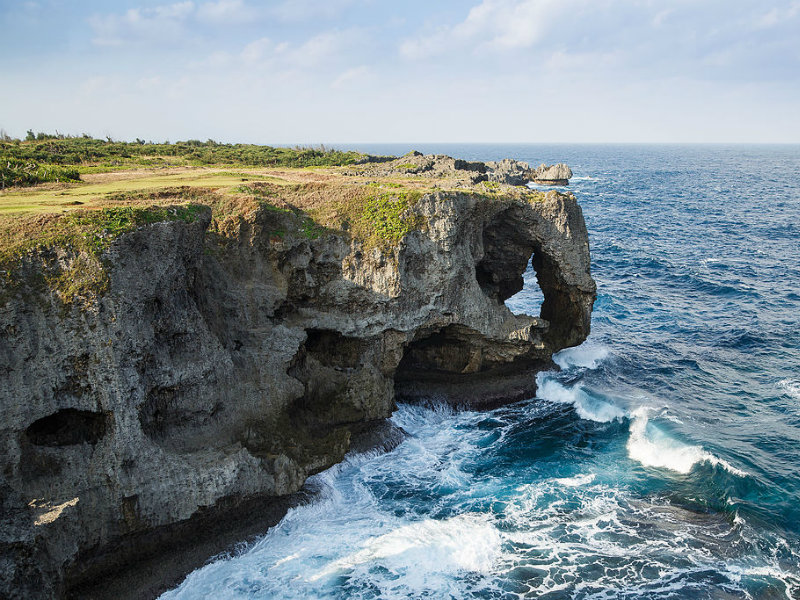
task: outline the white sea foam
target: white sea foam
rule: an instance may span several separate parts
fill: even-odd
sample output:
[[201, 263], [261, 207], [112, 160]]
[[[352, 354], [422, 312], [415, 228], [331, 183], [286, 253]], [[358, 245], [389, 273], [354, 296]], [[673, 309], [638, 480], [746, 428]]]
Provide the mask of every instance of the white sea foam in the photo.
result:
[[625, 411], [612, 403], [589, 395], [579, 383], [568, 388], [555, 380], [547, 373], [537, 375], [537, 397], [554, 403], [569, 404], [573, 405], [580, 418], [597, 422], [608, 422], [625, 417]]
[[743, 566], [735, 565], [726, 565], [726, 570], [732, 580], [738, 583], [745, 579], [777, 580], [783, 584], [785, 596], [788, 600], [796, 600], [800, 595], [800, 577], [787, 572], [783, 569], [777, 566]]
[[800, 381], [791, 379], [785, 379], [780, 381], [778, 385], [782, 388], [787, 395], [796, 400], [800, 400]]
[[500, 535], [493, 525], [488, 522], [486, 515], [466, 514], [442, 520], [428, 519], [399, 527], [383, 535], [367, 540], [362, 549], [334, 561], [317, 573], [310, 576], [309, 582], [351, 571], [365, 564], [378, 565], [395, 574], [394, 578], [395, 584], [401, 583], [410, 590], [430, 589], [430, 579], [463, 571], [486, 573], [490, 571], [499, 553], [501, 541]]
[[607, 346], [585, 343], [579, 346], [563, 350], [555, 354], [553, 357], [554, 362], [563, 369], [571, 367], [580, 367], [594, 369], [611, 354]]
[[596, 475], [592, 473], [588, 474], [582, 474], [566, 478], [558, 478], [554, 480], [557, 484], [567, 487], [577, 487], [587, 485], [595, 480]]
[[[714, 567], [712, 557], [724, 549], [715, 540], [724, 539], [724, 548], [728, 548], [731, 535], [739, 535], [722, 516], [710, 514], [698, 518], [696, 514], [668, 504], [661, 505], [636, 500], [621, 489], [578, 476], [586, 482], [578, 486], [563, 486], [561, 479], [549, 479], [517, 487], [517, 495], [505, 509], [504, 548], [511, 548], [498, 559], [496, 569], [510, 569], [520, 563], [518, 548], [532, 549], [528, 559], [533, 575], [527, 579], [521, 597], [537, 597], [563, 591], [565, 597], [596, 598], [615, 598], [623, 590], [632, 597], [659, 595], [679, 597], [686, 584], [686, 578]], [[657, 578], [643, 577], [636, 571], [646, 564], [648, 570], [659, 574]], [[687, 540], [697, 540], [700, 533], [708, 546], [687, 545]], [[619, 563], [627, 565], [620, 570]], [[600, 587], [603, 593], [594, 593]]]
[[191, 574], [180, 587], [165, 594], [164, 599], [211, 597], [244, 599], [257, 597], [292, 598], [327, 597], [345, 581], [352, 581], [356, 591], [347, 595], [354, 598], [460, 597], [466, 595], [465, 575], [480, 578], [491, 572], [501, 550], [502, 536], [494, 524], [494, 514], [468, 511], [440, 518], [393, 512], [391, 499], [379, 500], [374, 491], [399, 480], [403, 489], [431, 491], [445, 486], [465, 495], [489, 496], [491, 492], [482, 488], [493, 482], [477, 482], [462, 467], [464, 461], [472, 460], [483, 451], [478, 443], [486, 434], [472, 423], [486, 417], [474, 412], [453, 413], [450, 409], [401, 406], [394, 420], [411, 434], [394, 452], [378, 456], [358, 455], [312, 478], [312, 484], [322, 491], [315, 502], [294, 508], [268, 535], [239, 555], [210, 564]]
[[697, 463], [706, 462], [712, 465], [719, 466], [736, 476], [745, 477], [747, 473], [733, 466], [729, 463], [704, 450], [701, 445], [688, 445], [671, 437], [663, 431], [650, 423], [649, 415], [652, 409], [648, 407], [639, 407], [630, 414], [630, 434], [627, 447], [629, 457], [645, 466], [663, 468], [684, 474], [688, 474]]
[[[473, 463], [483, 454], [486, 414], [402, 406], [393, 420], [412, 435], [390, 454], [351, 456], [342, 464], [312, 478], [323, 491], [316, 502], [293, 509], [266, 537], [237, 556], [212, 563], [190, 575], [180, 587], [163, 595], [166, 599], [221, 598], [242, 600], [256, 598], [296, 599], [314, 597], [346, 597], [358, 600], [486, 596], [504, 590], [506, 575], [523, 566], [531, 575], [518, 584], [521, 597], [558, 593], [590, 598], [583, 593], [602, 586], [609, 598], [621, 590], [651, 594], [653, 590], [679, 593], [687, 576], [713, 568], [731, 545], [730, 536], [741, 536], [742, 526], [716, 514], [698, 516], [673, 505], [640, 501], [622, 488], [604, 482], [600, 474], [582, 472], [569, 477], [544, 477], [534, 474], [507, 489], [503, 480], [476, 474]], [[436, 507], [449, 507], [440, 518], [407, 498], [425, 498], [445, 481], [451, 488], [437, 496]], [[640, 437], [660, 448], [647, 426], [648, 412], [641, 410], [630, 416]], [[566, 402], [582, 403], [581, 390], [559, 386], [551, 389]], [[619, 569], [620, 562], [645, 566], [659, 578], [642, 577], [638, 569]], [[781, 577], [781, 572], [769, 573], [749, 570], [744, 577]], [[497, 499], [500, 511], [479, 509], [487, 499]], [[716, 460], [700, 448], [687, 445], [703, 460]], [[448, 512], [459, 505], [464, 512]], [[701, 546], [686, 545], [692, 539]]]

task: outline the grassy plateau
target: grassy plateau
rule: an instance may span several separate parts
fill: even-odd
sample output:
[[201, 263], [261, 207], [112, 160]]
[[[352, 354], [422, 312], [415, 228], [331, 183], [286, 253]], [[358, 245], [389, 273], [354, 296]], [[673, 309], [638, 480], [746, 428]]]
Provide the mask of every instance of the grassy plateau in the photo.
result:
[[[192, 221], [202, 213], [210, 213], [209, 242], [223, 248], [238, 236], [244, 223], [262, 215], [270, 239], [277, 243], [293, 238], [314, 240], [332, 231], [361, 241], [364, 249], [393, 246], [411, 231], [426, 226], [423, 219], [410, 210], [425, 193], [447, 189], [447, 181], [409, 174], [403, 157], [378, 159], [389, 164], [379, 177], [360, 165], [368, 158], [358, 153], [320, 148], [289, 148], [193, 141], [175, 143], [121, 142], [84, 137], [68, 137], [29, 132], [26, 140], [0, 140], [0, 305], [13, 289], [23, 287], [30, 277], [22, 275], [27, 258], [36, 254], [44, 265], [44, 280], [66, 302], [102, 293], [108, 283], [101, 255], [115, 237], [151, 223], [174, 220]], [[468, 190], [457, 184], [459, 191], [496, 197], [523, 193], [485, 182]], [[59, 248], [73, 258], [57, 258]]]

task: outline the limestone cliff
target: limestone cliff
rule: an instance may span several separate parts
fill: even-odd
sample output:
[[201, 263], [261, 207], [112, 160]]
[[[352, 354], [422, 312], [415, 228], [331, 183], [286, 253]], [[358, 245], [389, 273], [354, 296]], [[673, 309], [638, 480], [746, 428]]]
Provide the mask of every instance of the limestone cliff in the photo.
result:
[[[225, 522], [265, 498], [282, 497], [300, 490], [308, 476], [341, 461], [354, 435], [377, 428], [391, 413], [396, 399], [414, 400], [433, 395], [457, 404], [492, 405], [533, 395], [535, 372], [549, 365], [552, 352], [580, 343], [588, 336], [595, 286], [590, 276], [588, 238], [580, 207], [573, 196], [556, 192], [535, 196], [431, 190], [406, 209], [402, 217], [419, 225], [394, 244], [366, 244], [339, 230], [312, 236], [285, 234], [297, 230], [297, 215], [264, 207], [239, 222], [223, 247], [207, 232], [211, 212], [200, 212], [193, 221], [176, 220], [145, 225], [114, 240], [102, 256], [109, 278], [108, 290], [82, 303], [65, 303], [45, 286], [0, 292], [0, 400], [2, 404], [0, 494], [0, 597], [82, 596], [93, 582], [148, 554], [167, 552], [177, 537], [189, 538], [208, 515]], [[540, 315], [513, 315], [503, 302], [522, 288], [522, 275], [531, 257], [545, 298]], [[83, 258], [68, 248], [31, 252], [18, 268], [35, 272], [47, 261], [67, 266]], [[126, 591], [132, 598], [155, 591], [133, 587]]]

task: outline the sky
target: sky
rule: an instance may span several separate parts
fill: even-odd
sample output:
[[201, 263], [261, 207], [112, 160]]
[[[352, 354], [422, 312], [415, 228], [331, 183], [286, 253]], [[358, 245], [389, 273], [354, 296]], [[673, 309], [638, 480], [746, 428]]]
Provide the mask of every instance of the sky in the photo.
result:
[[450, 142], [542, 143], [711, 142], [800, 143], [800, 0], [402, 0], [284, 0], [261, 2], [250, 0], [0, 1], [0, 128], [15, 137], [29, 130], [155, 141], [190, 139], [261, 143]]

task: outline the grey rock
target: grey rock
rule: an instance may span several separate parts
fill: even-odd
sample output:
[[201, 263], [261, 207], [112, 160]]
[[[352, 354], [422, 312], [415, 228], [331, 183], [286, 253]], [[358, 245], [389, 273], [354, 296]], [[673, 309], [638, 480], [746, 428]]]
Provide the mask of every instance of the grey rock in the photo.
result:
[[464, 187], [485, 181], [516, 186], [521, 186], [531, 182], [549, 185], [566, 185], [573, 174], [568, 165], [561, 163], [550, 166], [543, 164], [533, 170], [528, 163], [505, 158], [500, 161], [478, 162], [470, 162], [443, 155], [424, 155], [416, 151], [412, 151], [401, 157], [394, 159], [383, 157], [366, 157], [360, 161], [359, 169], [346, 172], [349, 174], [367, 176], [385, 176], [400, 175], [445, 178], [450, 182], [460, 183]]
[[527, 163], [510, 159], [504, 159], [497, 162], [487, 162], [486, 164], [488, 171], [488, 180], [493, 182], [511, 185], [524, 185], [532, 179], [532, 173], [530, 167]]
[[532, 180], [538, 183], [553, 185], [567, 185], [569, 180], [573, 175], [569, 166], [563, 163], [550, 166], [543, 164], [536, 169], [533, 175]]
[[[206, 238], [207, 218], [191, 224], [177, 221], [145, 226], [116, 240], [104, 257], [111, 277], [110, 292], [85, 306], [63, 305], [55, 294], [35, 288], [0, 293], [7, 300], [0, 308], [0, 510], [0, 596], [55, 597], [75, 595], [107, 578], [131, 582], [122, 593], [131, 598], [152, 593], [154, 582], [119, 574], [121, 566], [172, 552], [180, 540], [191, 546], [197, 524], [233, 518], [243, 503], [282, 498], [301, 489], [307, 477], [342, 460], [356, 434], [361, 449], [381, 445], [364, 434], [391, 415], [396, 397], [419, 401], [436, 396], [454, 404], [486, 406], [530, 396], [534, 391], [532, 374], [548, 365], [553, 352], [582, 342], [588, 334], [596, 286], [590, 275], [588, 235], [576, 198], [551, 191], [540, 201], [448, 192], [427, 194], [412, 208], [427, 224], [387, 250], [367, 249], [343, 236], [270, 238], [276, 211], [263, 211], [242, 225], [235, 243], [221, 251]], [[532, 255], [545, 299], [539, 316], [513, 315], [503, 302], [522, 287], [522, 275]], [[481, 167], [435, 157], [429, 169], [462, 171], [484, 176]], [[43, 259], [35, 253], [28, 256], [25, 268], [35, 270]], [[63, 262], [79, 260], [81, 256], [64, 252]], [[411, 156], [424, 169], [429, 157]], [[175, 579], [161, 569], [153, 577]], [[388, 447], [401, 439], [395, 431]]]

